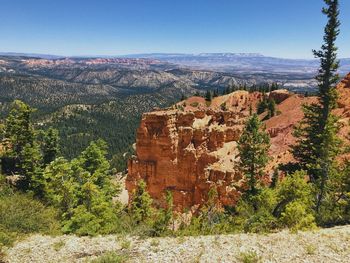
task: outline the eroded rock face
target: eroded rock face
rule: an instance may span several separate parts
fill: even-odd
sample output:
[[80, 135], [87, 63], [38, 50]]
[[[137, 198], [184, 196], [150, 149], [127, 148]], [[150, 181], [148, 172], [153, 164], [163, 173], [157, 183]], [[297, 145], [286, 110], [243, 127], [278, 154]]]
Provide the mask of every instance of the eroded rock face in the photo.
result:
[[128, 176], [126, 182], [127, 189], [131, 192], [135, 187], [138, 180], [143, 179], [147, 182], [149, 194], [161, 205], [164, 199], [164, 193], [168, 190], [172, 192], [175, 206], [180, 210], [184, 208], [189, 208], [194, 205], [201, 204], [207, 200], [208, 191], [212, 187], [216, 187], [221, 202], [225, 205], [234, 205], [241, 193], [241, 188], [245, 185], [241, 175], [237, 173], [235, 168], [237, 157], [236, 141], [238, 140], [249, 112], [250, 106], [255, 108], [262, 95], [258, 93], [250, 93], [243, 91], [239, 91], [213, 100], [209, 107], [203, 98], [194, 97], [177, 105], [171, 110], [153, 112], [144, 114], [137, 135], [136, 148], [137, 156], [128, 162]]
[[[238, 161], [237, 142], [243, 129], [245, 121], [249, 115], [250, 107], [255, 110], [257, 103], [262, 99], [262, 94], [239, 91], [227, 95], [214, 98], [210, 105], [201, 97], [193, 97], [177, 104], [170, 109], [162, 111], [156, 111], [144, 114], [139, 128], [137, 132], [136, 151], [136, 156], [128, 161], [128, 175], [126, 181], [126, 188], [131, 194], [140, 179], [146, 180], [149, 192], [159, 206], [164, 205], [164, 195], [166, 191], [171, 191], [173, 195], [175, 208], [180, 211], [206, 202], [210, 188], [215, 187], [218, 192], [220, 202], [224, 205], [235, 205], [245, 187], [245, 180], [238, 171], [237, 166]], [[307, 103], [318, 102], [315, 97], [304, 97], [283, 91], [275, 91], [268, 95], [280, 103], [277, 105], [278, 115], [265, 121], [266, 128], [271, 138], [270, 154], [272, 158], [266, 170], [267, 175], [271, 174], [276, 166], [293, 160], [290, 151], [290, 147], [295, 141], [292, 132], [294, 127], [303, 117], [301, 105]], [[338, 109], [337, 114], [348, 120], [350, 116], [349, 111], [344, 105], [350, 105], [350, 103], [339, 101], [342, 109]], [[350, 75], [348, 75], [348, 80], [344, 80], [338, 88], [340, 94], [350, 93], [349, 81]]]

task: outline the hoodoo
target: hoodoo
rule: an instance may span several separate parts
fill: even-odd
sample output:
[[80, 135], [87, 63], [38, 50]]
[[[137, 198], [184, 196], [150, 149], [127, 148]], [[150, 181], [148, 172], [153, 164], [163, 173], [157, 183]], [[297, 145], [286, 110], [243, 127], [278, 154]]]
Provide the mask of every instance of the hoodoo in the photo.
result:
[[[136, 147], [136, 155], [128, 161], [128, 173], [126, 181], [126, 187], [130, 194], [135, 188], [138, 180], [144, 179], [147, 184], [147, 189], [154, 200], [161, 206], [164, 202], [164, 195], [166, 191], [171, 191], [173, 195], [175, 208], [181, 210], [202, 204], [207, 200], [209, 191], [213, 186], [217, 190], [220, 202], [224, 205], [234, 205], [239, 198], [245, 185], [245, 180], [239, 172], [237, 167], [238, 161], [237, 143], [246, 120], [250, 113], [250, 108], [254, 110], [264, 94], [257, 92], [237, 91], [230, 94], [214, 98], [210, 103], [199, 97], [192, 97], [175, 105], [169, 109], [156, 111], [144, 114], [139, 128], [137, 132]], [[277, 165], [287, 163], [293, 160], [290, 151], [290, 147], [295, 141], [292, 134], [293, 128], [303, 117], [301, 106], [306, 103], [318, 102], [315, 97], [305, 97], [296, 94], [292, 94], [285, 90], [276, 90], [268, 95], [277, 102], [277, 115], [264, 121], [267, 130], [271, 138], [271, 146], [270, 150], [271, 160], [266, 171], [267, 178]], [[340, 108], [336, 110], [341, 122], [348, 121], [350, 116], [350, 103], [346, 94], [350, 93], [350, 73], [338, 86], [340, 96], [339, 103]], [[264, 113], [259, 116], [266, 120]], [[345, 131], [340, 132], [346, 136]]]

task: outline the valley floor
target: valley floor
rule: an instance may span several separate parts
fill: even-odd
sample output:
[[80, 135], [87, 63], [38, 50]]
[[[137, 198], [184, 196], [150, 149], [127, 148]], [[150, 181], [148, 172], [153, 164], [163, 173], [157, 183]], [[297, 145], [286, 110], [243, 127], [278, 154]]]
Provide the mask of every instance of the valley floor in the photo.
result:
[[51, 237], [38, 235], [32, 236], [17, 243], [6, 252], [5, 262], [82, 262], [89, 262], [110, 251], [114, 251], [128, 256], [127, 262], [350, 262], [350, 226], [343, 226], [309, 232], [291, 233], [287, 231], [265, 235], [249, 234], [243, 234], [208, 236], [167, 238], [153, 238], [141, 239], [133, 237], [111, 236], [95, 237], [91, 238], [87, 237], [65, 236]]

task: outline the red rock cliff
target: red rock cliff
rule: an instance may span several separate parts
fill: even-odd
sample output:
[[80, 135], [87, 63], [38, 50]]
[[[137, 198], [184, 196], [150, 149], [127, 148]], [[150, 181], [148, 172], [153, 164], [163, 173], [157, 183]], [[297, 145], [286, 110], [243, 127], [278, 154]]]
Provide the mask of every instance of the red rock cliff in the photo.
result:
[[[249, 115], [249, 106], [254, 108], [263, 95], [257, 92], [251, 93], [244, 91], [238, 91], [227, 95], [214, 98], [209, 107], [203, 98], [193, 97], [177, 104], [171, 109], [144, 114], [139, 128], [137, 132], [136, 149], [136, 156], [129, 160], [126, 187], [130, 194], [134, 190], [138, 180], [143, 179], [147, 182], [149, 193], [159, 205], [163, 204], [165, 191], [169, 190], [173, 193], [175, 207], [179, 210], [202, 204], [206, 201], [209, 189], [215, 186], [219, 195], [219, 199], [223, 205], [234, 205], [239, 198], [244, 187], [244, 180], [237, 170], [237, 154], [236, 143], [244, 126], [244, 122]], [[287, 163], [293, 159], [288, 149], [295, 141], [292, 135], [293, 126], [303, 118], [301, 107], [303, 103], [317, 102], [316, 98], [312, 97], [305, 98], [282, 90], [273, 92], [269, 95], [279, 102], [277, 106], [279, 114], [265, 122], [267, 130], [271, 137], [271, 144], [270, 152], [272, 159], [268, 167], [268, 171], [272, 171], [275, 166], [281, 163]], [[350, 109], [345, 106], [350, 104], [348, 96], [339, 102], [341, 109], [337, 110], [343, 121], [348, 121]], [[350, 75], [338, 87], [341, 96], [350, 93], [349, 81]]]

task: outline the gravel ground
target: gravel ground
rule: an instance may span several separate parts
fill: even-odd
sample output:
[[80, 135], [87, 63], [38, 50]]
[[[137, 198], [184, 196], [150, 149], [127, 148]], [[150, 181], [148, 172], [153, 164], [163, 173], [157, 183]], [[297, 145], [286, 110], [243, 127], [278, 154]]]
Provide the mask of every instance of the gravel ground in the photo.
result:
[[[52, 237], [38, 235], [32, 236], [17, 243], [11, 248], [6, 251], [5, 262], [31, 263], [38, 262], [87, 262], [106, 252], [111, 251], [129, 255], [129, 262], [239, 262], [324, 262], [350, 262], [350, 226], [346, 226], [307, 232], [291, 233], [287, 231], [265, 235], [247, 234], [168, 238], [155, 238], [141, 239], [133, 237], [111, 236], [96, 237], [92, 238], [87, 237], [65, 236]], [[244, 261], [249, 255], [252, 261]]]

